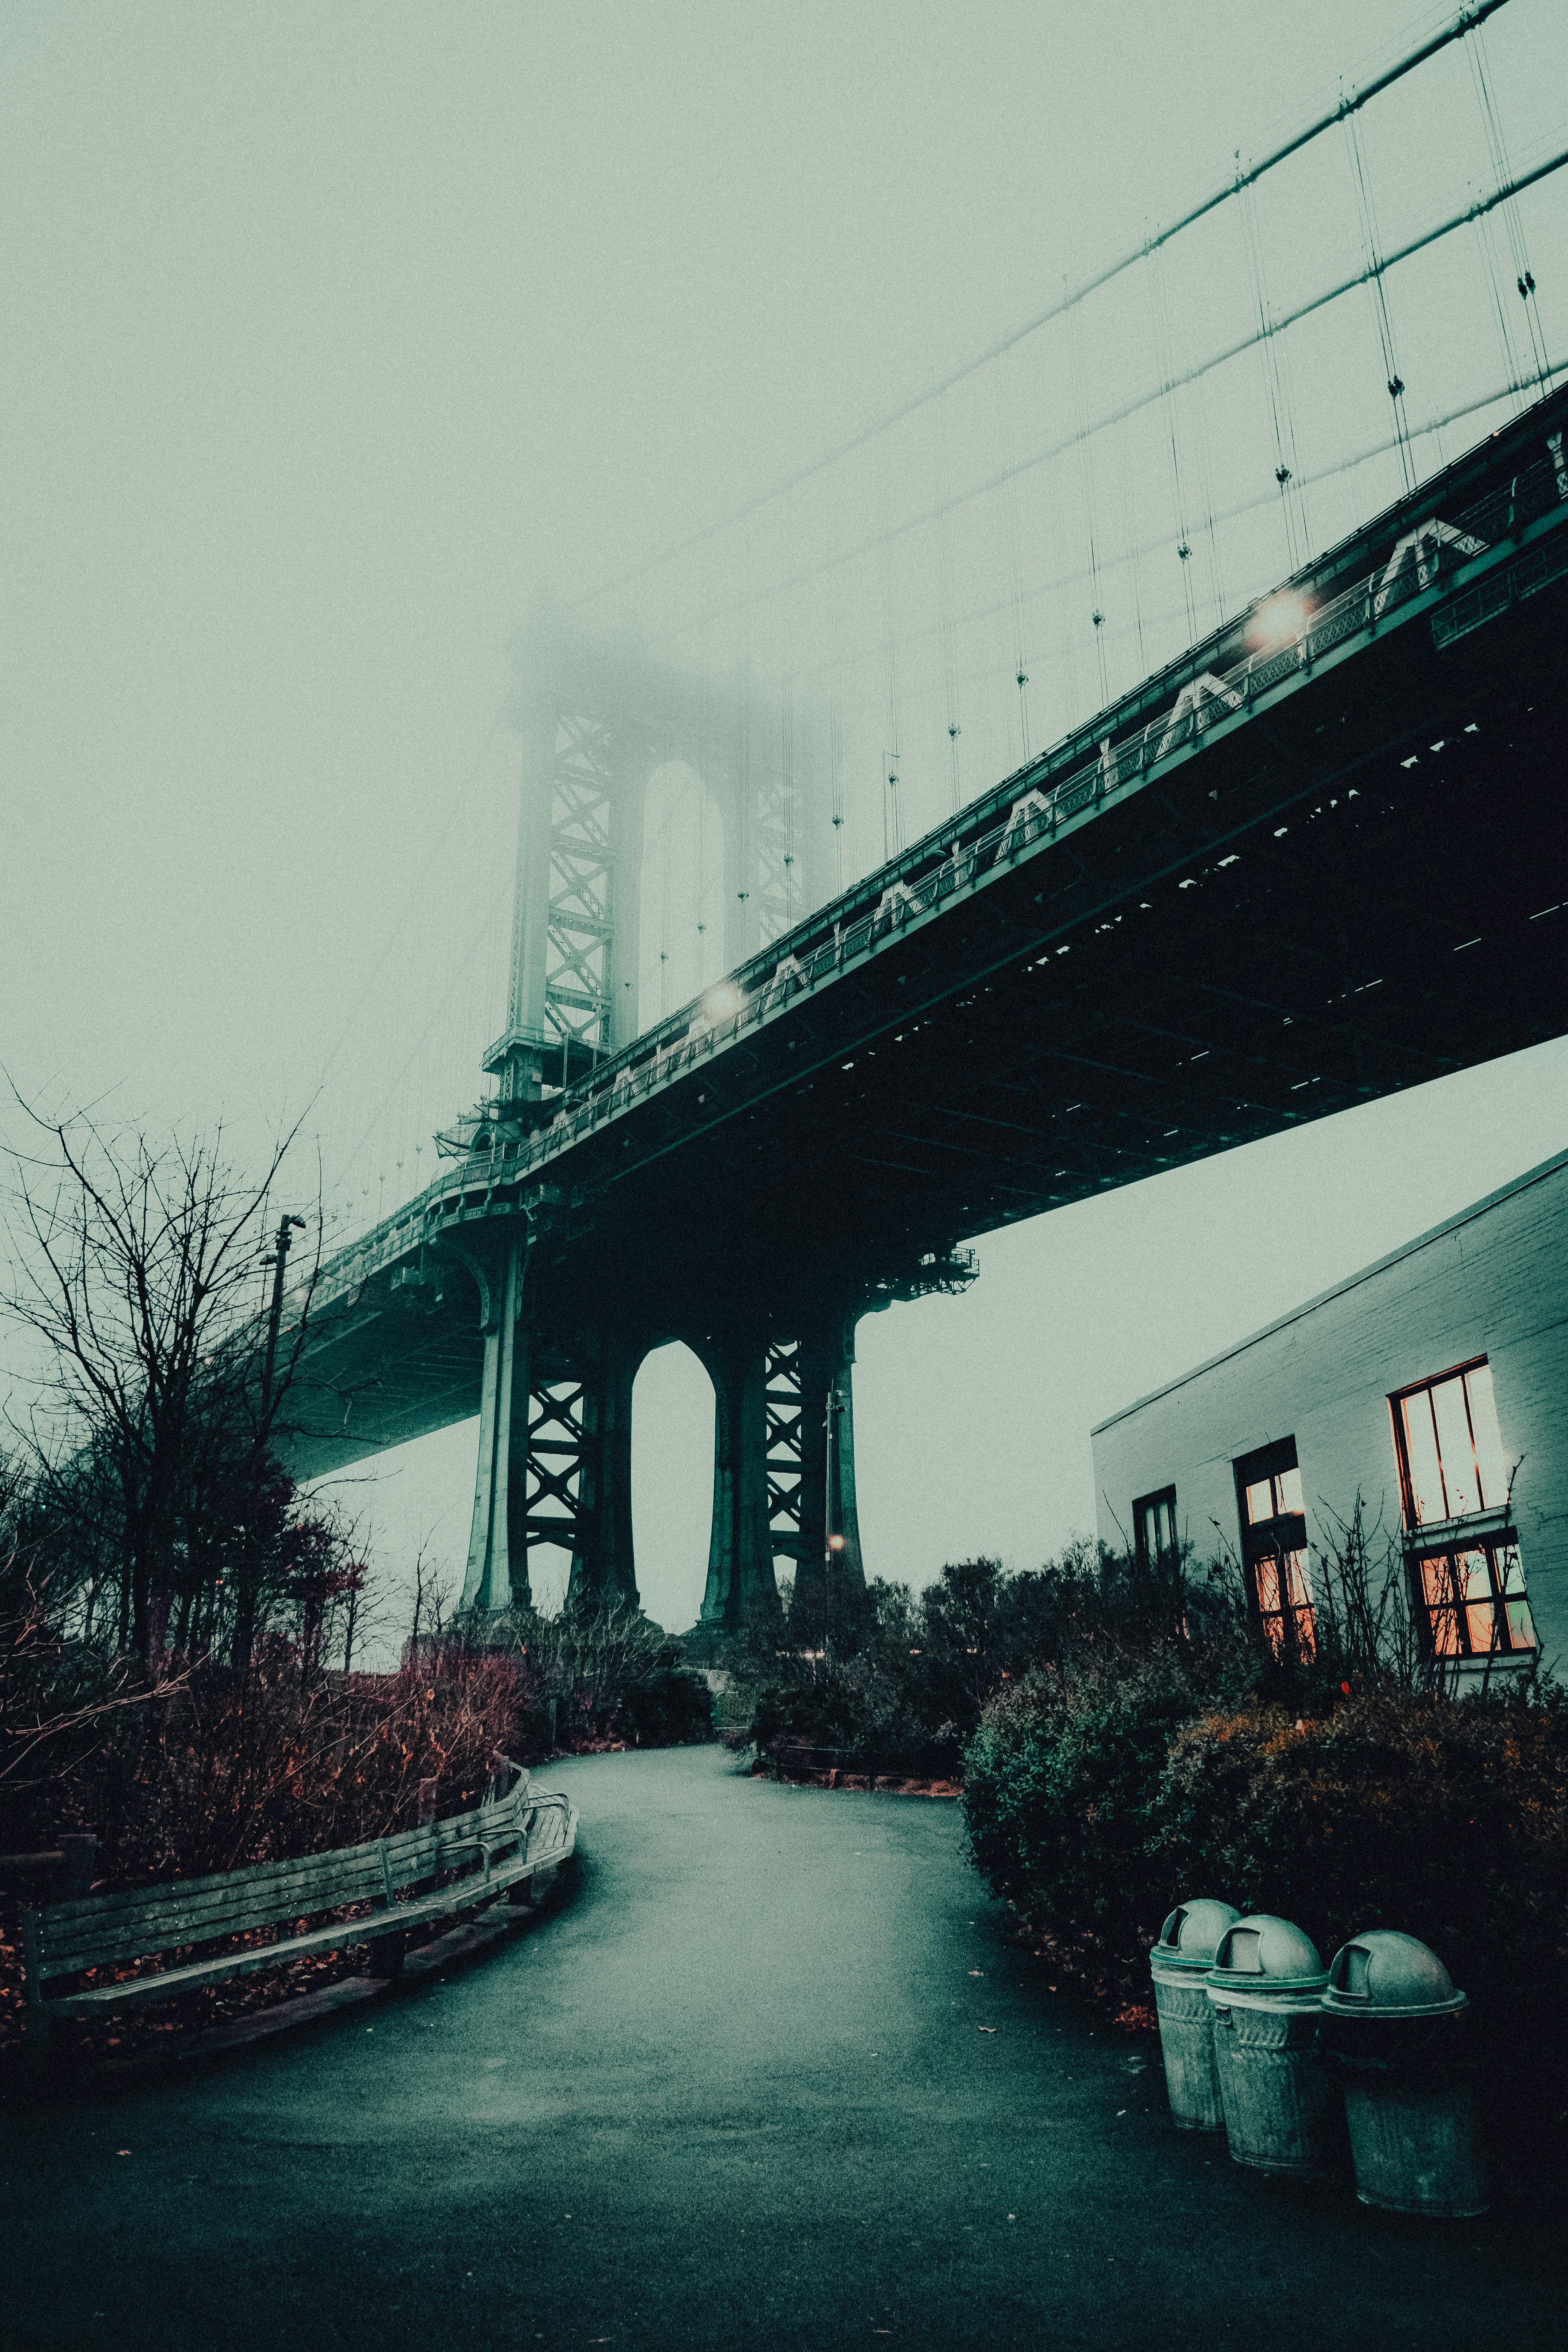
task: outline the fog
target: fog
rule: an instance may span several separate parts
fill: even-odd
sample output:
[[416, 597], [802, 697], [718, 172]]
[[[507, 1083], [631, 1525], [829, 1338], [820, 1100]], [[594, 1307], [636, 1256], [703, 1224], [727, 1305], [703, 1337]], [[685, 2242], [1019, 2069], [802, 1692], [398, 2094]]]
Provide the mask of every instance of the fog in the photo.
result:
[[[480, 1092], [479, 1053], [502, 1024], [521, 754], [508, 717], [518, 642], [546, 621], [619, 649], [786, 761], [802, 815], [788, 880], [797, 914], [975, 794], [1523, 404], [1539, 353], [1568, 359], [1564, 174], [1422, 250], [1276, 336], [1268, 326], [1542, 162], [1563, 142], [1568, 21], [1548, 0], [1522, 0], [1048, 327], [1016, 331], [1440, 25], [1453, 8], [1001, 5], [595, 5], [9, 9], [0, 27], [5, 414], [0, 1060], [26, 1100], [163, 1130], [225, 1126], [240, 1159], [299, 1120], [291, 1201], [325, 1204], [329, 1246], [396, 1205], [433, 1172], [432, 1136]], [[1568, 1051], [1559, 1044], [1061, 1212], [983, 1243], [973, 1292], [876, 1316], [860, 1328], [857, 1432], [868, 1570], [921, 1580], [976, 1550], [1033, 1563], [1092, 1518], [1090, 1423], [1563, 1145]], [[670, 762], [650, 801], [637, 998], [644, 1024], [673, 1009], [721, 968], [724, 782]], [[691, 1358], [652, 1359], [637, 1392], [638, 1576], [655, 1618], [689, 1624], [701, 1598], [710, 1396]], [[421, 1533], [460, 1564], [472, 1482], [471, 1427], [386, 1457], [351, 1487], [395, 1587]], [[1542, 283], [1531, 307], [1512, 290], [1521, 252]]]

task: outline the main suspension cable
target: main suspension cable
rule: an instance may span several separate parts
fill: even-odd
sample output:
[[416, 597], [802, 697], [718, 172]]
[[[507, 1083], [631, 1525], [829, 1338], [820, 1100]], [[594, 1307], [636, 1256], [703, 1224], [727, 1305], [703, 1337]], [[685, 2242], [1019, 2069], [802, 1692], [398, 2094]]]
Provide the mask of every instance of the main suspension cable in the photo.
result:
[[1476, 29], [1508, 4], [1508, 0], [1477, 0], [1443, 28], [1243, 172], [1233, 173], [1224, 184], [1152, 236], [1081, 280], [1039, 311], [948, 373], [867, 422], [801, 467], [731, 508], [709, 523], [569, 600], [563, 609], [573, 613], [624, 588], [754, 514], [791, 488], [807, 481], [997, 359], [1222, 205], [1242, 188], [1248, 188], [1342, 120], [1347, 111], [1363, 107], [1451, 44]]

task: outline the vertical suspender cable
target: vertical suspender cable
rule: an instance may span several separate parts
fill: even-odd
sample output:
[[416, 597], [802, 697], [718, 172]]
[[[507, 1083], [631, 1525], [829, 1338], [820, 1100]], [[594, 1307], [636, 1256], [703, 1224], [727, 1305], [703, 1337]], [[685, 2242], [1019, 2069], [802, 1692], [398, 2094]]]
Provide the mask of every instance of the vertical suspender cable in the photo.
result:
[[[1540, 391], [1549, 389], [1552, 373], [1535, 299], [1535, 285], [1517, 197], [1510, 197], [1499, 205], [1509, 241], [1518, 294], [1522, 301], [1531, 352], [1531, 369]], [[1483, 27], [1478, 25], [1465, 47], [1498, 192], [1510, 186], [1513, 176], [1500, 116], [1492, 92]], [[1495, 259], [1489, 250], [1492, 236], [1490, 214], [1478, 217], [1475, 225], [1495, 293], [1499, 293]], [[1511, 338], [1505, 325], [1502, 331], [1506, 363], [1511, 361]], [[1500, 315], [1507, 303], [1499, 301]]]
[[1017, 689], [1022, 757], [1026, 761], [1030, 752], [1027, 689], [1029, 679], [1024, 643], [1019, 512], [1019, 479], [1016, 468], [1009, 354], [1005, 354], [997, 361], [996, 391], [998, 436], [1006, 478], [1002, 490], [1006, 590], [1011, 604], [1014, 671]]
[[[1188, 644], [1196, 643], [1198, 629], [1191, 569], [1192, 554], [1183, 488], [1178, 438], [1178, 424], [1166, 297], [1163, 248], [1151, 252], [1148, 260], [1148, 284], [1154, 325], [1158, 373], [1163, 393], [1169, 446], [1177, 535], [1176, 553], [1180, 563], [1188, 631]], [[1142, 632], [1140, 628], [1140, 660], [1142, 667]]]
[[882, 769], [884, 862], [901, 847], [898, 803], [900, 722], [899, 704], [897, 586], [894, 572], [889, 436], [879, 438], [876, 489], [884, 642], [883, 653], [886, 681], [887, 730]]
[[1354, 181], [1364, 254], [1369, 272], [1367, 286], [1381, 346], [1388, 393], [1393, 400], [1397, 438], [1406, 491], [1415, 488], [1416, 474], [1409, 442], [1403, 381], [1398, 369], [1371, 186], [1366, 167], [1358, 110], [1347, 107], [1344, 121]]
[[1081, 504], [1087, 530], [1091, 601], [1091, 621], [1097, 655], [1100, 709], [1110, 701], [1104, 636], [1105, 615], [1100, 593], [1096, 531], [1096, 510], [1092, 428], [1088, 420], [1085, 396], [1083, 354], [1079, 315], [1076, 310], [1070, 315], [1068, 341], [1078, 433], [1077, 436]]
[[956, 815], [962, 803], [959, 749], [958, 682], [953, 583], [952, 490], [946, 400], [942, 397], [932, 404], [931, 419], [934, 489], [937, 510], [937, 583], [943, 659], [945, 721], [950, 748], [951, 782], [951, 813]]
[[1289, 486], [1297, 470], [1289, 460], [1295, 453], [1274, 330], [1268, 302], [1253, 185], [1241, 173], [1237, 155], [1238, 209], [1258, 320], [1258, 344], [1271, 421], [1277, 463], [1274, 475], [1279, 489], [1287, 571], [1294, 572], [1306, 556], [1306, 535], [1303, 529], [1300, 553]]

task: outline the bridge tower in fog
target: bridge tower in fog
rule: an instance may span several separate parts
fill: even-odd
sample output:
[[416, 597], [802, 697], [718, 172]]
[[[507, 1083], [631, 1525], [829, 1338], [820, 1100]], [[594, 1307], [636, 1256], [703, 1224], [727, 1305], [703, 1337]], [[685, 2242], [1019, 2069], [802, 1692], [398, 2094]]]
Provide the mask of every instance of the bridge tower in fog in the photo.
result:
[[520, 749], [516, 877], [506, 1026], [484, 1057], [502, 1103], [534, 1104], [589, 1074], [600, 1058], [630, 1043], [659, 1011], [638, 1004], [649, 783], [664, 767], [687, 769], [723, 826], [717, 970], [729, 972], [776, 939], [827, 895], [822, 847], [828, 793], [826, 728], [815, 714], [757, 693], [744, 677], [711, 681], [659, 663], [630, 637], [610, 642], [578, 633], [546, 613], [516, 641], [510, 721]]
[[[572, 1203], [544, 1199], [500, 1228], [493, 1220], [442, 1244], [478, 1282], [485, 1349], [478, 1465], [464, 1605], [495, 1609], [530, 1599], [529, 1549], [545, 1543], [570, 1552], [570, 1596], [636, 1599], [630, 1497], [631, 1391], [648, 1349], [679, 1337], [707, 1368], [716, 1392], [712, 1524], [703, 1621], [727, 1628], [777, 1612], [775, 1560], [794, 1563], [805, 1619], [823, 1614], [827, 1537], [843, 1607], [863, 1588], [855, 1491], [851, 1368], [857, 1313], [880, 1300], [843, 1271], [791, 1299], [742, 1290], [677, 1315], [625, 1297], [549, 1305], [548, 1259]], [[649, 785], [662, 768], [679, 763], [723, 825], [720, 971], [737, 971], [822, 901], [829, 781], [827, 730], [819, 714], [757, 694], [744, 677], [713, 682], [663, 666], [633, 641], [603, 642], [543, 615], [517, 643], [510, 719], [520, 751], [516, 877], [506, 1025], [484, 1057], [497, 1094], [453, 1139], [468, 1162], [492, 1152], [497, 1162], [555, 1117], [561, 1097], [647, 1027], [639, 997]]]

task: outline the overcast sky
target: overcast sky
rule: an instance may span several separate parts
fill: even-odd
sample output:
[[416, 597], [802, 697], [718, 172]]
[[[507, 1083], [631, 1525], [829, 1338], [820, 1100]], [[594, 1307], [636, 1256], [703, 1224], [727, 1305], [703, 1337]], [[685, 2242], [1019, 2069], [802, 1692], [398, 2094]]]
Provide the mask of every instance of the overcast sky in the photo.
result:
[[[543, 597], [574, 598], [746, 498], [974, 352], [1335, 98], [1452, 9], [1002, 0], [537, 6], [26, 6], [0, 9], [0, 399], [5, 403], [0, 1059], [31, 1099], [91, 1101], [154, 1129], [227, 1121], [240, 1150], [307, 1109], [331, 1181], [406, 1053], [413, 1005], [447, 990], [463, 1021], [426, 1039], [418, 1084], [356, 1170], [367, 1214], [416, 1175], [411, 1143], [477, 1091], [468, 1043], [500, 1027], [493, 973], [517, 777], [497, 728], [513, 634]], [[970, 1297], [890, 1311], [862, 1327], [858, 1399], [863, 1523], [870, 1569], [920, 1580], [980, 1549], [1033, 1563], [1091, 1519], [1089, 1423], [1568, 1141], [1568, 1055], [1556, 1046], [1054, 1215], [986, 1243]], [[638, 1545], [646, 1602], [666, 1623], [689, 1623], [702, 1592], [710, 1402], [695, 1365], [668, 1350], [638, 1385]], [[1364, 117], [1384, 249], [1481, 193], [1487, 151], [1458, 48]], [[1501, 360], [1477, 235], [1465, 231], [1394, 303], [1411, 419], [1434, 419], [1499, 387]], [[964, 694], [968, 793], [1017, 757], [1007, 617], [900, 672], [919, 821], [942, 813], [945, 692]], [[958, 549], [959, 593], [979, 607], [1010, 528], [1024, 542], [1011, 593], [1040, 677], [1037, 746], [1095, 686], [1080, 588], [1018, 600], [1066, 566], [1027, 502], [976, 521]], [[1545, 153], [1568, 117], [1568, 14], [1552, 0], [1512, 0], [1487, 32], [1489, 67], [1514, 164]], [[1372, 312], [1361, 298], [1332, 344], [1298, 346], [1294, 421], [1320, 468], [1387, 430]], [[1259, 208], [1276, 308], [1356, 252], [1349, 165], [1339, 142]], [[465, 1548], [473, 1432], [456, 1430], [393, 1462], [367, 1499], [391, 1572], [426, 1526], [455, 1560]], [[1254, 364], [1190, 410], [1186, 500], [1212, 511], [1259, 471], [1263, 385]], [[931, 569], [914, 542], [883, 595], [780, 607], [758, 638], [805, 662], [830, 629], [865, 623], [876, 711], [881, 639], [913, 625]], [[1249, 302], [1233, 216], [1165, 280], [1172, 352], [1196, 351]], [[709, 573], [666, 574], [592, 614], [643, 625], [787, 555], [775, 515]], [[1522, 210], [1553, 356], [1568, 351], [1561, 189], [1552, 182]], [[1083, 331], [1080, 397], [1108, 406], [1153, 346], [1110, 308]], [[1321, 545], [1398, 489], [1393, 456], [1315, 489], [1302, 527]], [[1275, 509], [1224, 544], [1225, 593], [1251, 593], [1277, 561]], [[1001, 427], [955, 399], [943, 463], [960, 484], [984, 472]], [[1019, 441], [1045, 425], [1066, 343], [1016, 362]], [[1136, 605], [1151, 657], [1182, 612], [1169, 563]], [[855, 805], [853, 869], [879, 855], [877, 774]], [[1144, 526], [1102, 468], [1095, 496], [1129, 547]], [[870, 473], [847, 484], [830, 523], [847, 533], [879, 494]], [[894, 494], [919, 502], [909, 442], [894, 450]], [[1115, 659], [1136, 659], [1128, 600]], [[1424, 461], [1476, 437], [1461, 424]]]

